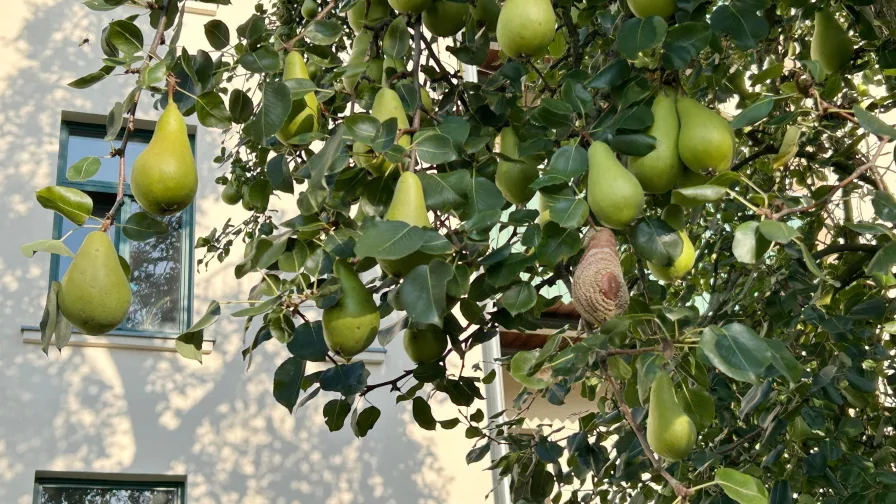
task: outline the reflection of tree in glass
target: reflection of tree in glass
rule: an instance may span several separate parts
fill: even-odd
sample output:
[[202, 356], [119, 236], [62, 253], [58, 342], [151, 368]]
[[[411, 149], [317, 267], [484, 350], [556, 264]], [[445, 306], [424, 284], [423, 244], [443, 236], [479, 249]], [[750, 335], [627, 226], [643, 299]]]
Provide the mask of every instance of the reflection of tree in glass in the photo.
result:
[[39, 504], [176, 504], [177, 490], [173, 489], [132, 489], [128, 490], [118, 489], [86, 488], [42, 487], [40, 497]]
[[175, 332], [180, 332], [182, 277], [182, 214], [161, 219], [168, 225], [168, 233], [143, 242], [130, 242], [129, 259], [131, 270], [130, 281], [133, 293], [133, 300], [125, 326], [133, 329]]

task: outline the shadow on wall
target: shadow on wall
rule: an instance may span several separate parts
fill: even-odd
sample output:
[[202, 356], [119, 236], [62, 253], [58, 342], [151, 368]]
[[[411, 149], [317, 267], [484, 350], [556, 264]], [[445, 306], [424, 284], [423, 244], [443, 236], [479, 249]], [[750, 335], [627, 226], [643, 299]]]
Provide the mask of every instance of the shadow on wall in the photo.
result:
[[[440, 503], [448, 501], [450, 479], [429, 445], [411, 439], [407, 433], [413, 422], [386, 392], [371, 394], [370, 400], [384, 410], [378, 426], [362, 441], [355, 440], [347, 426], [337, 435], [327, 432], [321, 413], [323, 394], [292, 416], [270, 396], [273, 373], [286, 351], [272, 343], [256, 352], [251, 370], [247, 373], [241, 356], [242, 326], [224, 317], [215, 328], [218, 345], [202, 366], [172, 354], [131, 350], [71, 347], [47, 359], [36, 345], [22, 344], [18, 327], [23, 324], [36, 324], [40, 317], [48, 282], [49, 258], [45, 255], [26, 260], [17, 249], [23, 243], [50, 237], [53, 217], [34, 202], [33, 191], [54, 182], [61, 109], [103, 112], [128, 92], [129, 79], [114, 78], [86, 91], [70, 92], [64, 83], [99, 67], [98, 36], [108, 17], [66, 0], [24, 3], [12, 11], [30, 12], [21, 27], [0, 38], [22, 61], [0, 76], [0, 179], [5, 197], [0, 199], [0, 212], [7, 216], [0, 227], [0, 296], [0, 322], [4, 328], [0, 348], [0, 503], [29, 503], [35, 470], [187, 474], [188, 498], [192, 504], [315, 503]], [[214, 266], [212, 271], [197, 276], [197, 310], [203, 310], [210, 297], [237, 299], [242, 294], [228, 266]], [[207, 232], [209, 222], [220, 225], [211, 204], [217, 200], [213, 164], [199, 162], [201, 185], [197, 212], [197, 237]], [[215, 152], [218, 136], [202, 131], [198, 136], [198, 153]], [[86, 33], [94, 41], [81, 49], [77, 45]], [[204, 19], [194, 19], [192, 28], [200, 33]]]

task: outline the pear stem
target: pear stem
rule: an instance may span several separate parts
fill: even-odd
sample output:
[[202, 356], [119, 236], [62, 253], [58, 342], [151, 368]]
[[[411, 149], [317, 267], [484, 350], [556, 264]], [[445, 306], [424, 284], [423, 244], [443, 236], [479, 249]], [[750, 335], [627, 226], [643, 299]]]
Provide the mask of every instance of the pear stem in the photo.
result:
[[[115, 217], [123, 204], [125, 176], [125, 153], [131, 134], [135, 128], [134, 123], [139, 100], [142, 92], [142, 88], [136, 90], [133, 103], [127, 114], [128, 122], [119, 146], [111, 155], [119, 157], [119, 174], [116, 201], [105, 217], [100, 228], [103, 232], [107, 231], [115, 221]], [[167, 21], [167, 11], [169, 2], [177, 0], [164, 0], [160, 9], [161, 15], [155, 35], [141, 66], [141, 70], [148, 67], [164, 37]], [[169, 83], [169, 100], [171, 96], [170, 83]]]

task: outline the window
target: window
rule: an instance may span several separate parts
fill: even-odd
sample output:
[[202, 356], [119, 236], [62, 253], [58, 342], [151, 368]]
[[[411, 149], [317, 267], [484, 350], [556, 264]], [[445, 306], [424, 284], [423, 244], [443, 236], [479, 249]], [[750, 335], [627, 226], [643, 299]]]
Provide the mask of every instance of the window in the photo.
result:
[[[145, 242], [131, 242], [124, 237], [119, 226], [112, 227], [110, 236], [119, 253], [129, 264], [131, 271], [130, 280], [133, 301], [127, 318], [117, 332], [138, 334], [153, 333], [179, 334], [189, 327], [191, 310], [192, 220], [192, 206], [179, 214], [163, 219], [168, 227], [168, 233]], [[118, 158], [101, 158], [111, 150], [110, 144], [104, 141], [105, 128], [83, 123], [63, 122], [61, 132], [57, 184], [82, 190], [91, 196], [94, 202], [93, 216], [102, 219], [117, 199]], [[58, 215], [54, 216], [54, 238], [59, 239], [65, 236], [65, 244], [75, 253], [87, 235], [95, 228], [80, 228]], [[86, 156], [100, 156], [102, 164], [98, 173], [87, 181], [73, 182], [66, 178], [66, 168]], [[129, 180], [133, 161], [146, 147], [152, 135], [152, 131], [136, 130], [131, 135], [127, 149], [126, 176]], [[122, 222], [141, 209], [125, 184], [125, 201], [116, 220]], [[51, 280], [61, 280], [73, 258], [52, 255]]]
[[119, 481], [99, 481], [72, 479], [38, 478], [35, 483], [34, 504], [183, 504], [185, 499], [184, 482], [141, 482]]

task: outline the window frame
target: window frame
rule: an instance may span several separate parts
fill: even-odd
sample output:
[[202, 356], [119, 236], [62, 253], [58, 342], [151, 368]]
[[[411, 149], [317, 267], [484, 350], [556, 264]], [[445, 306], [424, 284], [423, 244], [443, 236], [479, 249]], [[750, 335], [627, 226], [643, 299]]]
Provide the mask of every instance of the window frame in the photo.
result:
[[167, 480], [157, 481], [137, 481], [126, 479], [103, 479], [68, 477], [34, 477], [33, 504], [40, 504], [40, 496], [43, 485], [64, 485], [73, 488], [102, 489], [127, 489], [140, 490], [163, 489], [173, 489], [177, 491], [177, 501], [181, 504], [186, 504], [186, 481]]
[[[182, 226], [181, 262], [183, 269], [183, 277], [181, 282], [180, 325], [177, 332], [164, 331], [159, 329], [147, 330], [124, 328], [117, 328], [106, 334], [115, 335], [145, 337], [176, 336], [187, 330], [192, 325], [193, 297], [193, 277], [195, 205], [191, 203], [181, 214], [183, 219]], [[106, 128], [102, 125], [62, 119], [60, 123], [60, 129], [56, 175], [56, 185], [78, 189], [86, 192], [117, 193], [117, 182], [89, 180], [74, 182], [67, 179], [66, 172], [71, 160], [68, 159], [68, 147], [72, 136], [89, 137], [102, 139], [106, 133]], [[117, 252], [127, 258], [129, 254], [127, 242], [122, 243], [121, 226], [112, 226], [112, 240]], [[129, 197], [124, 200], [117, 216], [127, 215], [131, 212], [133, 195], [130, 189], [130, 184], [126, 181], [124, 185], [124, 194]], [[51, 258], [48, 292], [53, 281], [59, 281], [60, 257], [52, 253]], [[55, 211], [53, 217], [52, 237], [57, 240], [61, 238], [64, 218]], [[136, 128], [129, 137], [148, 142], [153, 134], [153, 130]], [[196, 159], [195, 134], [189, 132], [188, 137], [192, 153]], [[123, 129], [116, 138], [115, 142], [120, 142], [123, 136]], [[80, 332], [76, 327], [74, 332]]]

